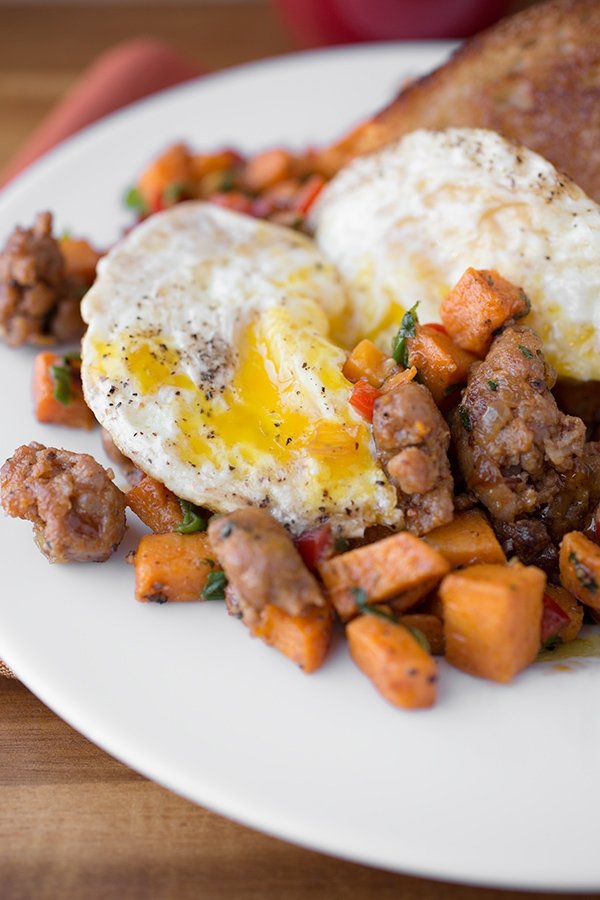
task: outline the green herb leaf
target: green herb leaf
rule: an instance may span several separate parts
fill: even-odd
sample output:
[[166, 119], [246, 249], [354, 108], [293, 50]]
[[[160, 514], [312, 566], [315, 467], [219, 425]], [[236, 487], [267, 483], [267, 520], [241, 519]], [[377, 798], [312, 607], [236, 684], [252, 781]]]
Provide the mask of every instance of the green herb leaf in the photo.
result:
[[530, 313], [531, 309], [531, 300], [521, 288], [520, 297], [523, 302], [525, 306], [524, 312], [517, 316], [515, 316], [515, 319], [520, 319], [526, 317]]
[[188, 192], [189, 188], [185, 182], [173, 182], [165, 189], [162, 196], [163, 202], [167, 205], [173, 205], [183, 199]]
[[227, 577], [223, 571], [214, 571], [209, 573], [205, 586], [200, 594], [200, 598], [205, 601], [220, 600], [225, 600], [225, 589], [228, 583]]
[[227, 169], [223, 174], [218, 186], [218, 190], [221, 192], [229, 192], [234, 189], [235, 183], [233, 173]]
[[366, 591], [361, 588], [352, 588], [352, 593], [359, 611], [364, 614], [370, 614], [385, 620], [394, 624], [398, 624], [396, 617], [382, 609], [369, 605]]
[[67, 405], [72, 401], [73, 397], [72, 379], [73, 374], [67, 360], [63, 365], [54, 365], [50, 367], [50, 372], [54, 385], [54, 389], [53, 394], [55, 399], [63, 405]]
[[141, 216], [147, 215], [149, 211], [148, 207], [139, 190], [135, 185], [126, 191], [123, 200], [125, 206], [129, 209]]
[[534, 358], [534, 354], [526, 346], [522, 345], [518, 345], [518, 348], [522, 353], [525, 358], [532, 359]]
[[573, 551], [569, 553], [568, 560], [573, 566], [576, 576], [583, 588], [591, 593], [595, 593], [598, 588], [598, 584], [594, 576], [584, 564], [579, 559]]
[[392, 343], [392, 355], [396, 363], [402, 366], [407, 369], [409, 364], [408, 353], [407, 340], [416, 336], [416, 325], [418, 322], [417, 310], [419, 303], [418, 301], [414, 306], [405, 313], [401, 321], [400, 327]]
[[464, 383], [456, 383], [448, 386], [444, 391], [444, 396], [450, 396], [462, 390], [463, 387], [465, 386]]
[[499, 383], [494, 380], [488, 380], [487, 384], [490, 389], [491, 390], [495, 392], [498, 390], [498, 384]]
[[183, 534], [189, 534], [206, 530], [206, 523], [199, 510], [190, 502], [179, 498], [179, 502], [183, 517], [181, 524], [175, 527], [174, 531]]
[[408, 627], [408, 629], [413, 636], [420, 645], [427, 653], [431, 653], [431, 648], [428, 640], [426, 636], [419, 628], [413, 627]]
[[458, 408], [458, 414], [461, 422], [466, 431], [471, 432], [472, 430], [472, 424], [470, 416], [468, 411], [466, 407], [461, 404]]
[[337, 537], [334, 542], [334, 549], [336, 553], [342, 553], [348, 550], [350, 546], [349, 542], [346, 538], [342, 537]]

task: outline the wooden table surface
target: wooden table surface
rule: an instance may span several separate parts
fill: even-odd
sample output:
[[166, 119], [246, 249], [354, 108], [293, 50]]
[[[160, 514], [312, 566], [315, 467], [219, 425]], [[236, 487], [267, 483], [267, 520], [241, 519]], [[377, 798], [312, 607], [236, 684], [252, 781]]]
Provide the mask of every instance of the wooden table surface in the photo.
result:
[[[60, 720], [18, 682], [0, 678], [0, 900], [91, 898], [202, 898], [255, 900], [317, 898], [444, 900], [490, 900], [494, 898], [527, 898], [529, 894], [463, 887], [387, 873], [323, 856], [253, 832], [177, 797], [110, 758]], [[294, 46], [264, 2], [249, 2], [206, 5], [102, 6], [69, 7], [56, 5], [0, 7], [0, 169], [96, 55], [118, 41], [144, 33], [166, 39], [197, 63], [213, 69], [292, 50]]]

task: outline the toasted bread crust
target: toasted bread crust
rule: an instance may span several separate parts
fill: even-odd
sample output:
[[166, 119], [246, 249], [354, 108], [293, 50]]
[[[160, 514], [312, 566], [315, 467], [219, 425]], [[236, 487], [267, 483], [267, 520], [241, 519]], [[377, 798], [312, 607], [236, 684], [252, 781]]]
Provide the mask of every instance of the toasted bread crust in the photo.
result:
[[600, 201], [600, 2], [596, 0], [549, 0], [504, 20], [465, 43], [445, 65], [410, 85], [389, 106], [338, 145], [346, 154], [346, 159], [375, 149], [417, 128], [440, 129], [453, 126], [481, 127], [493, 130], [522, 143], [544, 156], [558, 168], [564, 170], [595, 200]]

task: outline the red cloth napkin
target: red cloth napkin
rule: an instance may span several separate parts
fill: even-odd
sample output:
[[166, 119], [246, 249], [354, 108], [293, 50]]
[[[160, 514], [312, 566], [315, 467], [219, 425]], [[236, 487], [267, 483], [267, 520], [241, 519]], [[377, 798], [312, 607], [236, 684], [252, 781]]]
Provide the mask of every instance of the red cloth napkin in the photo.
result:
[[85, 73], [79, 82], [49, 114], [0, 176], [0, 185], [5, 184], [23, 169], [54, 146], [83, 127], [118, 109], [153, 93], [203, 74], [201, 68], [183, 59], [169, 46], [157, 40], [145, 38], [129, 41], [102, 54]]
[[[191, 63], [182, 59], [167, 45], [154, 39], [137, 39], [125, 43], [101, 55], [84, 74], [80, 81], [49, 114], [0, 176], [0, 186], [5, 184], [36, 159], [66, 138], [86, 126], [108, 114], [146, 96], [203, 74], [203, 70]], [[0, 659], [0, 676], [16, 677]]]

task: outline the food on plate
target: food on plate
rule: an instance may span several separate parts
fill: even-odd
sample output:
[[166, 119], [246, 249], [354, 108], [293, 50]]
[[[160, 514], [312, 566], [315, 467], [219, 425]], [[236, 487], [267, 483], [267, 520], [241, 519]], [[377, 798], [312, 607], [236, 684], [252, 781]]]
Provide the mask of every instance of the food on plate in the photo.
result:
[[375, 153], [352, 161], [322, 190], [308, 218], [322, 253], [338, 270], [350, 296], [350, 308], [334, 335], [350, 345], [367, 336], [385, 350], [404, 312], [418, 300], [421, 322], [440, 321], [440, 304], [468, 267], [499, 271], [503, 277], [524, 290], [532, 304], [526, 321], [539, 332], [545, 352], [560, 375], [585, 380], [600, 378], [600, 308], [596, 302], [600, 281], [600, 207], [542, 157], [489, 131], [474, 129], [451, 129], [441, 132], [418, 130]]
[[[90, 259], [99, 257], [86, 242], [77, 241], [75, 251], [71, 253], [64, 248], [74, 246], [68, 241], [60, 242], [52, 236], [52, 215], [47, 211], [38, 214], [32, 228], [26, 229], [17, 227], [7, 241], [0, 255], [0, 337], [12, 347], [28, 343], [45, 345], [70, 341], [81, 338], [84, 328], [80, 313], [81, 296], [93, 281], [93, 269]], [[87, 264], [83, 263], [84, 245], [87, 249]]]
[[103, 562], [116, 550], [125, 533], [125, 497], [112, 480], [112, 472], [103, 468], [91, 456], [48, 447], [34, 442], [18, 448], [10, 459], [5, 462], [0, 470], [0, 502], [5, 512], [12, 517], [26, 519], [33, 523], [35, 541], [42, 553], [52, 562]]
[[82, 379], [86, 400], [123, 454], [181, 498], [223, 514], [248, 503], [269, 509], [297, 535], [327, 520], [340, 534], [360, 536], [369, 524], [401, 525], [402, 513], [396, 504], [396, 492], [371, 450], [369, 428], [348, 402], [349, 385], [342, 373], [346, 352], [329, 338], [334, 323], [345, 314], [345, 297], [334, 271], [306, 236], [205, 203], [189, 202], [151, 217], [132, 231], [100, 261], [97, 280], [84, 299], [81, 312], [89, 326], [82, 344]]
[[585, 535], [577, 532], [570, 532], [564, 536], [560, 549], [560, 580], [562, 585], [582, 603], [596, 610], [600, 610], [600, 548]]
[[429, 531], [424, 537], [425, 541], [440, 552], [449, 563], [452, 569], [460, 568], [477, 563], [506, 563], [505, 555], [485, 514], [479, 509], [470, 509], [456, 514], [451, 522]]
[[589, 195], [600, 203], [600, 83], [597, 76], [600, 63], [600, 6], [596, 0], [549, 0], [517, 13], [463, 44], [450, 60], [432, 73], [410, 83], [390, 105], [322, 155], [320, 162], [330, 174], [350, 158], [379, 148], [418, 128], [441, 129], [456, 126], [484, 128], [498, 132], [527, 146], [567, 173]]
[[352, 620], [346, 627], [350, 653], [358, 666], [374, 684], [377, 689], [392, 705], [408, 709], [429, 708], [435, 703], [438, 677], [437, 664], [423, 644], [413, 632], [402, 624], [380, 617], [366, 614]]
[[84, 400], [80, 377], [81, 363], [79, 354], [58, 354], [51, 351], [43, 351], [36, 356], [34, 363], [32, 389], [35, 419], [42, 423], [64, 425], [69, 427], [91, 429], [96, 425], [96, 419]]
[[[127, 505], [138, 517], [145, 524], [156, 534], [171, 532], [185, 529], [191, 533], [191, 524], [184, 525], [186, 505], [161, 483], [147, 475], [142, 475], [141, 479], [127, 491], [125, 496]], [[196, 531], [206, 527], [197, 515], [197, 524]], [[188, 516], [192, 513], [190, 509]]]
[[212, 576], [218, 572], [207, 533], [203, 531], [185, 535], [173, 531], [169, 533], [149, 534], [142, 537], [134, 556], [135, 582], [135, 597], [142, 602], [185, 602], [203, 599], [211, 599], [203, 596]]
[[327, 605], [322, 607], [311, 607], [297, 615], [293, 615], [273, 603], [267, 603], [258, 620], [249, 626], [253, 636], [260, 638], [268, 645], [276, 649], [302, 669], [305, 673], [309, 674], [317, 670], [325, 661], [332, 638], [334, 619], [331, 608]]
[[540, 627], [546, 576], [540, 569], [515, 562], [510, 565], [476, 564], [448, 575], [441, 584], [440, 593], [443, 605], [446, 659], [453, 665], [469, 673], [500, 682], [507, 682], [534, 660], [540, 648]]
[[246, 624], [253, 625], [259, 621], [266, 605], [273, 604], [293, 616], [301, 615], [313, 608], [326, 607], [324, 595], [316, 579], [305, 566], [286, 529], [265, 510], [249, 507], [239, 509], [227, 515], [214, 517], [208, 525], [208, 534], [213, 550], [227, 577], [229, 586], [235, 598], [236, 608]]
[[543, 647], [548, 647], [550, 642], [553, 647], [562, 642], [566, 643], [576, 639], [583, 625], [584, 617], [584, 608], [574, 595], [561, 586], [547, 583], [543, 599], [543, 609], [541, 629], [541, 642]]
[[527, 326], [511, 325], [496, 337], [484, 361], [473, 366], [460, 405], [452, 414], [452, 428], [457, 457], [466, 486], [489, 511], [495, 523], [501, 542], [518, 541], [518, 556], [523, 561], [551, 569], [556, 562], [557, 544], [567, 531], [585, 527], [600, 499], [600, 444], [585, 444], [585, 426], [580, 419], [564, 415], [558, 408], [551, 391], [556, 376], [545, 361], [539, 337]]
[[450, 432], [429, 391], [424, 385], [409, 381], [384, 393], [375, 401], [373, 411], [373, 437], [378, 455], [391, 482], [397, 488], [398, 506], [403, 510], [405, 527], [416, 534], [423, 534], [450, 521], [453, 516], [453, 484], [448, 457]]

